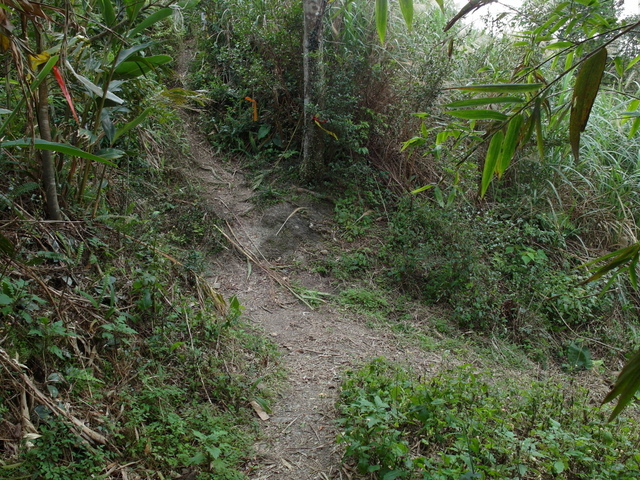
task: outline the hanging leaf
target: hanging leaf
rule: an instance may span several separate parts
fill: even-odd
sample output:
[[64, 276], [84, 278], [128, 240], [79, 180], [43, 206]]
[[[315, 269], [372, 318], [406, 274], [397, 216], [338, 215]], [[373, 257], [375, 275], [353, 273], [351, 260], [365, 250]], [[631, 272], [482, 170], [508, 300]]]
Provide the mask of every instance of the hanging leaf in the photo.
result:
[[72, 98], [66, 86], [66, 84], [58, 67], [54, 65], [53, 70], [54, 76], [69, 106], [73, 116], [77, 123], [80, 124], [80, 121], [77, 114], [73, 103]]
[[44, 150], [54, 151], [71, 156], [79, 157], [94, 161], [115, 167], [116, 165], [108, 160], [100, 156], [86, 152], [76, 147], [69, 145], [55, 142], [51, 142], [37, 138], [35, 139], [22, 139], [4, 142], [0, 143], [0, 148], [17, 147], [33, 147], [37, 149]]
[[579, 160], [579, 148], [581, 132], [585, 130], [591, 110], [599, 89], [605, 68], [607, 57], [607, 52], [606, 48], [601, 48], [584, 62], [577, 75], [572, 99], [569, 132], [569, 137], [572, 150], [575, 159]]
[[455, 87], [451, 88], [453, 89], [467, 91], [497, 93], [519, 93], [530, 92], [538, 90], [545, 85], [542, 83], [525, 83], [523, 84], [517, 83], [515, 84], [484, 84]]
[[634, 354], [634, 355], [626, 364], [618, 376], [613, 388], [603, 400], [603, 404], [613, 401], [617, 397], [619, 397], [617, 404], [610, 416], [609, 421], [615, 419], [619, 414], [635, 397], [636, 392], [640, 389], [640, 350]]
[[499, 158], [496, 164], [496, 171], [500, 179], [510, 164], [518, 144], [518, 141], [520, 137], [521, 129], [523, 122], [523, 118], [521, 114], [518, 114], [510, 120], [500, 154]]
[[388, 9], [388, 0], [376, 0], [375, 9], [375, 14], [376, 28], [382, 45], [383, 44], [386, 36], [387, 23]]
[[485, 161], [481, 183], [481, 188], [480, 197], [483, 198], [492, 180], [496, 165], [502, 147], [504, 136], [502, 129], [494, 134], [489, 145]]
[[458, 110], [446, 111], [446, 113], [455, 117], [464, 119], [475, 120], [491, 120], [506, 121], [508, 118], [508, 116], [498, 111], [490, 110], [476, 109], [478, 110]]
[[414, 11], [413, 0], [399, 0], [399, 3], [402, 15], [409, 30], [411, 32]]

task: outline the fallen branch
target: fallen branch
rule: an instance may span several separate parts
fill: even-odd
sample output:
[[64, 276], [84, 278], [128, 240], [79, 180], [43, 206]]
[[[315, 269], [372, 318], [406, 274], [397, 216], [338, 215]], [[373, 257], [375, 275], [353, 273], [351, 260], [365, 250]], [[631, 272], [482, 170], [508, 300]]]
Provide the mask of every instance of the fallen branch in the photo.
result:
[[72, 423], [79, 431], [80, 436], [88, 441], [99, 443], [104, 445], [108, 443], [106, 437], [96, 432], [88, 427], [80, 420], [68, 412], [60, 408], [41, 392], [28, 376], [23, 372], [27, 367], [10, 358], [10, 357], [4, 349], [0, 348], [0, 363], [9, 373], [14, 372], [18, 374], [23, 383], [18, 385], [24, 393], [28, 390], [31, 395], [50, 410], [57, 415], [63, 417]]
[[228, 222], [226, 222], [227, 227], [234, 237], [233, 239], [227, 233], [217, 226], [215, 227], [227, 240], [235, 248], [249, 260], [262, 269], [268, 276], [282, 287], [290, 292], [292, 295], [311, 309], [315, 309], [305, 299], [294, 290], [291, 284], [274, 272], [266, 260], [263, 262], [258, 259], [255, 255], [243, 247], [233, 232]]

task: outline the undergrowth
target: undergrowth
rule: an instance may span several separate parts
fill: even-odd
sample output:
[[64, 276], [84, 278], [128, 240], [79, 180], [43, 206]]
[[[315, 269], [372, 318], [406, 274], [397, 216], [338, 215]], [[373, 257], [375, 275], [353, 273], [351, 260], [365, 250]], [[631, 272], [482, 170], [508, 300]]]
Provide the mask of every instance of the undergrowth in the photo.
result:
[[626, 418], [607, 424], [607, 412], [596, 406], [586, 391], [551, 381], [516, 381], [499, 376], [492, 372], [479, 372], [467, 365], [444, 371], [427, 380], [383, 359], [375, 359], [358, 370], [345, 373], [338, 407], [341, 412], [339, 441], [345, 445], [345, 459], [354, 463], [359, 473], [385, 480], [400, 478], [433, 480], [497, 478], [540, 479], [635, 479], [640, 473], [639, 436], [636, 428]]

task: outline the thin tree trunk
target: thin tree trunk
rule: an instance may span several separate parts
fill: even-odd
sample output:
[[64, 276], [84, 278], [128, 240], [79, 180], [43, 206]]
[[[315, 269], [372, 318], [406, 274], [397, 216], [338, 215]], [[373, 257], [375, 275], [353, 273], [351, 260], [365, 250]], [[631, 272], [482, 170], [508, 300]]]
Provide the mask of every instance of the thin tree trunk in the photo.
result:
[[304, 0], [304, 14], [303, 64], [304, 78], [304, 124], [303, 157], [301, 168], [301, 179], [308, 181], [318, 177], [324, 170], [324, 140], [321, 130], [315, 125], [314, 118], [323, 107], [324, 91], [323, 39], [323, 19], [327, 0]]
[[[47, 218], [51, 220], [62, 220], [62, 217], [58, 201], [55, 170], [52, 152], [47, 150], [40, 150], [42, 180], [45, 193], [46, 210]], [[39, 133], [42, 140], [51, 141], [51, 131], [49, 118], [48, 91], [48, 85], [46, 80], [41, 82], [38, 88], [37, 116]], [[41, 35], [36, 29], [38, 51], [42, 52], [44, 49], [42, 43]]]

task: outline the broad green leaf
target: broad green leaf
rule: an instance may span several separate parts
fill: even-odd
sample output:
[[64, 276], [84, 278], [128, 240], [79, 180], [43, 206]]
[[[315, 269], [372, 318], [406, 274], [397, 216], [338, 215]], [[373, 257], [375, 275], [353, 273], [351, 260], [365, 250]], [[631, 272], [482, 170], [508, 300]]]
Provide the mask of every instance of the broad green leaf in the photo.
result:
[[104, 133], [109, 143], [112, 144], [115, 133], [115, 127], [113, 123], [109, 114], [109, 109], [102, 109], [100, 117], [100, 122]]
[[131, 79], [145, 74], [159, 66], [172, 61], [172, 57], [165, 55], [154, 55], [156, 56], [142, 57], [135, 56], [119, 65], [114, 71], [114, 79]]
[[412, 26], [413, 17], [414, 9], [413, 4], [413, 0], [399, 0], [399, 3], [402, 15], [409, 30], [411, 30]]
[[116, 167], [116, 165], [108, 160], [100, 156], [86, 152], [74, 146], [69, 145], [56, 142], [51, 142], [37, 138], [35, 139], [19, 139], [0, 143], [0, 148], [15, 147], [33, 147], [37, 149], [44, 150], [54, 151], [68, 155], [79, 157]]
[[128, 39], [133, 37], [155, 23], [173, 14], [173, 8], [163, 8], [150, 15], [143, 20], [127, 34]]
[[105, 25], [108, 27], [112, 27], [116, 22], [116, 16], [111, 0], [99, 0], [100, 7]]
[[589, 349], [580, 343], [574, 341], [569, 344], [567, 348], [567, 359], [570, 367], [574, 369], [583, 369], [590, 370], [593, 366], [592, 358]]
[[500, 112], [492, 110], [476, 109], [478, 110], [456, 110], [446, 111], [445, 113], [458, 118], [473, 120], [491, 120], [506, 121], [508, 118], [508, 116]]
[[376, 29], [381, 42], [383, 45], [386, 35], [387, 24], [388, 8], [388, 0], [376, 0], [375, 9], [375, 13]]
[[425, 144], [426, 143], [426, 139], [422, 137], [418, 136], [417, 136], [410, 139], [403, 143], [401, 150], [401, 151], [405, 151], [407, 148], [420, 146]]
[[488, 105], [492, 104], [513, 103], [522, 103], [526, 100], [523, 97], [507, 96], [505, 97], [500, 97], [478, 98], [455, 101], [445, 105], [443, 107], [452, 108]]
[[561, 42], [556, 42], [548, 45], [543, 48], [548, 49], [561, 49], [570, 47], [574, 45], [574, 43], [573, 42], [563, 41], [559, 41]]
[[444, 12], [445, 14], [444, 0], [435, 0], [435, 1], [439, 7], [443, 14]]
[[0, 114], [8, 114], [12, 113], [12, 110], [9, 110], [4, 108], [0, 108]]
[[624, 69], [623, 60], [621, 57], [615, 57], [614, 60], [614, 65], [616, 72], [616, 73], [620, 78], [622, 77], [624, 73]]
[[117, 67], [125, 61], [131, 56], [136, 53], [154, 44], [156, 42], [147, 42], [137, 45], [133, 46], [120, 52], [115, 62], [114, 66]]
[[147, 116], [151, 113], [153, 107], [147, 107], [140, 115], [133, 120], [121, 127], [116, 130], [112, 143], [114, 143], [123, 135], [127, 133], [145, 120]]
[[634, 120], [634, 121], [628, 135], [629, 138], [633, 137], [638, 131], [640, 128], [640, 117], [639, 117]]
[[519, 93], [530, 92], [538, 90], [545, 85], [541, 83], [526, 83], [524, 84], [484, 84], [454, 87], [454, 89], [477, 92], [504, 93]]
[[603, 404], [613, 401], [617, 397], [619, 397], [617, 404], [609, 418], [609, 422], [616, 418], [619, 414], [635, 397], [636, 392], [640, 389], [640, 351], [637, 351], [624, 367], [617, 378], [613, 388], [603, 400]]
[[117, 96], [111, 92], [107, 91], [105, 96], [103, 89], [95, 84], [85, 77], [72, 71], [75, 77], [92, 93], [101, 99], [104, 95], [106, 99], [118, 104], [124, 103], [124, 100]]
[[96, 154], [96, 155], [104, 159], [109, 160], [117, 159], [123, 156], [123, 152], [124, 151], [112, 148], [107, 148], [99, 150]]
[[481, 186], [480, 197], [483, 198], [492, 180], [495, 171], [496, 163], [499, 157], [504, 137], [502, 129], [494, 134], [489, 145], [484, 165]]
[[128, 21], [132, 22], [136, 19], [142, 7], [144, 6], [145, 2], [138, 0], [124, 0]]
[[607, 52], [606, 48], [601, 48], [585, 61], [578, 72], [573, 93], [571, 111], [569, 130], [569, 137], [572, 150], [575, 159], [579, 160], [579, 152], [580, 136], [586, 127], [591, 110], [599, 89], [605, 68], [607, 57]]
[[509, 122], [508, 128], [496, 166], [496, 171], [500, 179], [510, 164], [516, 149], [520, 135], [523, 122], [523, 118], [520, 113], [512, 118]]

